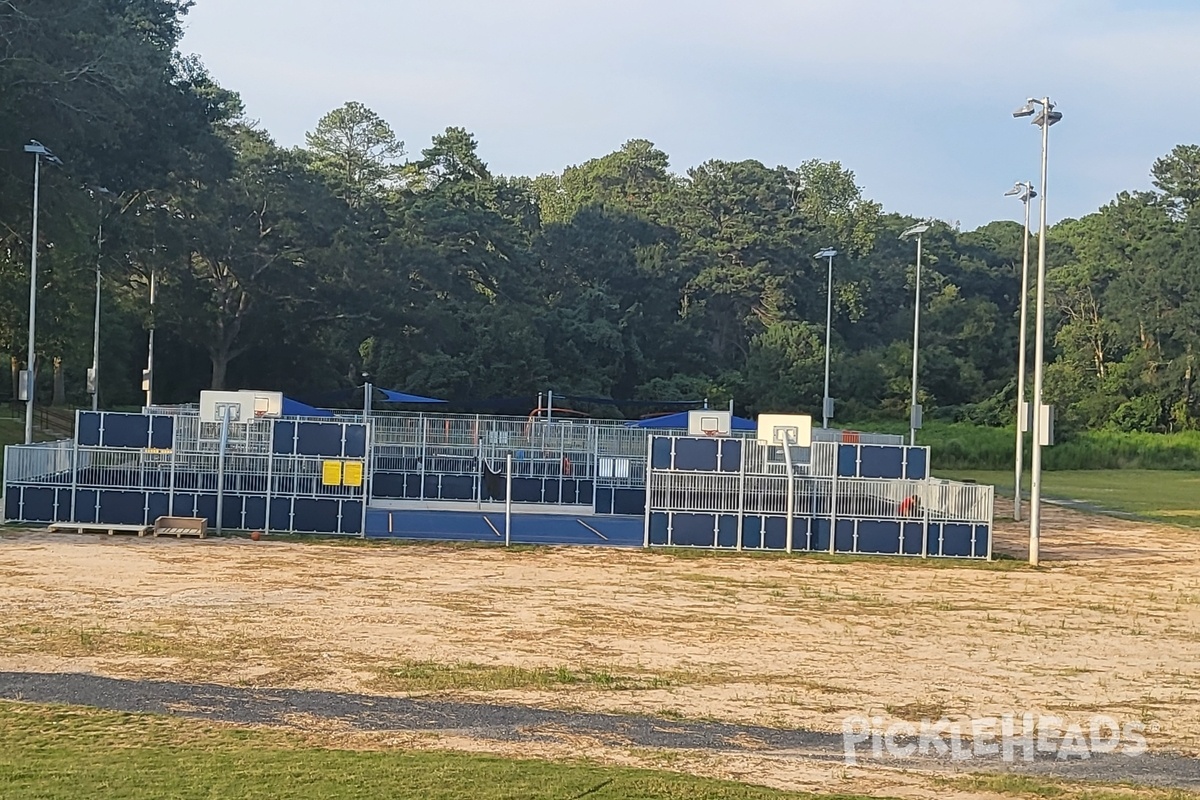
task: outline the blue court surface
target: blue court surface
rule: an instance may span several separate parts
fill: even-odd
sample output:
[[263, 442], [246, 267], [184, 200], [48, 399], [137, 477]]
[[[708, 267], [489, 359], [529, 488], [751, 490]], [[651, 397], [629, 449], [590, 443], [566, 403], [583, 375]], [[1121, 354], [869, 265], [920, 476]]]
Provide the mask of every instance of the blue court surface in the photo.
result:
[[[488, 511], [444, 511], [368, 509], [366, 538], [395, 538], [440, 541], [465, 541], [505, 543], [505, 514]], [[518, 514], [512, 513], [510, 539], [512, 544], [579, 545], [642, 547], [644, 539], [644, 521], [642, 517], [601, 515]]]

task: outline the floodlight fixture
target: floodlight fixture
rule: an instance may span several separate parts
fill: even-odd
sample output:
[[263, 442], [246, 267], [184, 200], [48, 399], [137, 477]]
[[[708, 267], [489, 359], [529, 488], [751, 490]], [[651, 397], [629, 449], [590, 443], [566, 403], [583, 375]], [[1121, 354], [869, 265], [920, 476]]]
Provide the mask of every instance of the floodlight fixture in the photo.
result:
[[926, 221], [913, 226], [901, 233], [899, 238], [902, 240], [907, 239], [912, 236], [919, 236], [930, 230], [932, 226], [930, 221]]
[[62, 166], [63, 162], [56, 155], [40, 142], [36, 140], [30, 140], [29, 144], [24, 146], [24, 151], [28, 153], [34, 154], [52, 164]]
[[830, 258], [839, 255], [839, 253], [835, 248], [827, 247], [814, 254], [812, 258]]
[[1038, 101], [1031, 97], [1023, 106], [1013, 111], [1013, 117], [1017, 118], [1033, 116], [1037, 110]]

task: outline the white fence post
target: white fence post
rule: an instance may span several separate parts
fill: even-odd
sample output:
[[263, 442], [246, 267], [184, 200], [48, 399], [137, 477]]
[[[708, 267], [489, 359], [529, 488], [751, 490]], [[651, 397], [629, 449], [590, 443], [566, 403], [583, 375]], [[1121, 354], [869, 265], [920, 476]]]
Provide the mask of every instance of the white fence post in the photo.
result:
[[224, 486], [225, 458], [229, 429], [231, 405], [226, 404], [223, 409], [218, 457], [218, 478], [215, 527], [217, 535], [222, 534], [222, 522]]
[[512, 488], [512, 453], [507, 453], [506, 458], [505, 487], [505, 547], [511, 546]]

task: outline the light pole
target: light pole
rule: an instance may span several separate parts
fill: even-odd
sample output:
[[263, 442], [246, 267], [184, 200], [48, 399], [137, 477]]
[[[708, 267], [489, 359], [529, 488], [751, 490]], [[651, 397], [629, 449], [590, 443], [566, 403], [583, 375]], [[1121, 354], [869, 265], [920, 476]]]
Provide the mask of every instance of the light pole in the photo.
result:
[[1040, 99], [1030, 98], [1025, 105], [1012, 113], [1017, 118], [1033, 116], [1031, 122], [1041, 128], [1042, 140], [1041, 175], [1042, 198], [1039, 205], [1040, 219], [1038, 248], [1037, 291], [1033, 404], [1033, 439], [1031, 473], [1030, 518], [1030, 547], [1029, 560], [1031, 565], [1038, 565], [1041, 515], [1041, 499], [1042, 445], [1046, 438], [1042, 418], [1044, 363], [1044, 338], [1046, 246], [1047, 211], [1046, 206], [1048, 154], [1048, 131], [1051, 126], [1061, 120], [1062, 116], [1048, 97]]
[[[93, 338], [93, 357], [92, 364], [88, 372], [87, 388], [92, 397], [92, 411], [98, 411], [98, 388], [100, 341], [101, 284], [102, 275], [101, 266], [103, 240], [103, 223], [105, 215], [102, 204], [99, 211], [97, 234], [97, 246], [95, 272], [95, 292]], [[117, 196], [113, 192], [102, 186], [91, 186], [89, 191], [93, 198], [112, 200], [116, 200]]]
[[1021, 486], [1023, 474], [1023, 446], [1025, 417], [1023, 411], [1025, 399], [1026, 348], [1029, 248], [1030, 214], [1029, 205], [1032, 199], [1038, 196], [1031, 182], [1017, 182], [1004, 196], [1017, 196], [1024, 204], [1024, 229], [1021, 291], [1017, 395], [1014, 514], [1014, 521], [1021, 521]]
[[32, 218], [31, 261], [29, 295], [28, 347], [27, 357], [25, 388], [26, 397], [25, 444], [32, 444], [33, 432], [33, 413], [35, 389], [35, 348], [38, 229], [39, 196], [40, 188], [40, 165], [43, 158], [50, 164], [63, 164], [49, 149], [36, 140], [31, 140], [24, 148], [25, 152], [33, 154], [35, 159]]
[[148, 338], [147, 366], [144, 372], [143, 383], [143, 388], [145, 392], [145, 404], [148, 409], [153, 404], [154, 356], [155, 329], [156, 323], [154, 314], [156, 289], [156, 267], [152, 262], [149, 286], [149, 306], [150, 312]]
[[825, 340], [824, 387], [823, 402], [823, 428], [827, 429], [833, 416], [833, 403], [830, 393], [830, 356], [832, 305], [832, 294], [833, 258], [839, 254], [835, 249], [827, 247], [812, 256], [817, 259], [828, 258], [827, 305], [827, 314]]
[[920, 293], [922, 242], [923, 234], [931, 229], [931, 223], [927, 221], [913, 226], [903, 232], [900, 236], [900, 240], [906, 240], [915, 235], [917, 239], [916, 272], [915, 277], [914, 323], [910, 411], [910, 445], [915, 445], [916, 430], [921, 426], [922, 409], [918, 402], [918, 356], [920, 313]]

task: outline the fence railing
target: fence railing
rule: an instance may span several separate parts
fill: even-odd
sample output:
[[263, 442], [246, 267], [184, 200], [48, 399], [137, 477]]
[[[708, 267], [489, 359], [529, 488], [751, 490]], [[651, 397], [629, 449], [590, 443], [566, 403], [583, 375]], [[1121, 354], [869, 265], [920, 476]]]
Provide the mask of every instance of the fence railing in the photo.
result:
[[5, 447], [4, 474], [5, 482], [19, 482], [40, 481], [54, 484], [61, 475], [67, 474], [67, 483], [74, 464], [73, 457], [74, 445], [70, 438], [51, 442], [43, 442], [24, 445], [9, 445]]

